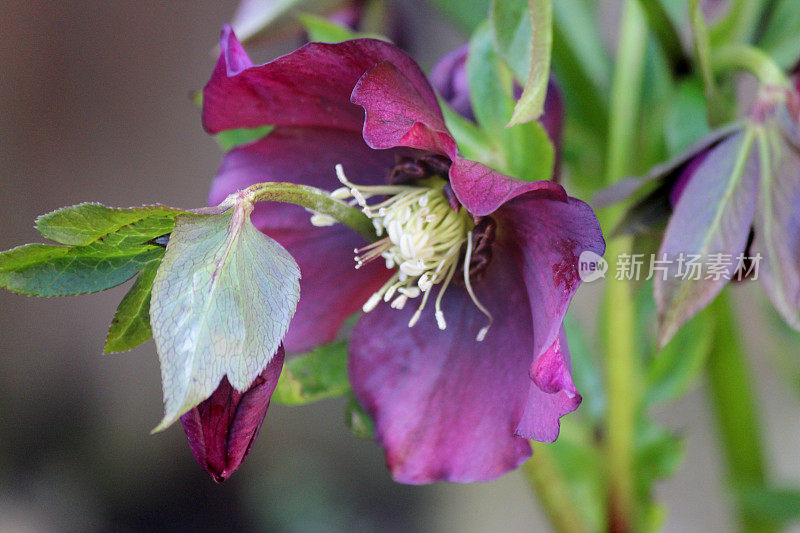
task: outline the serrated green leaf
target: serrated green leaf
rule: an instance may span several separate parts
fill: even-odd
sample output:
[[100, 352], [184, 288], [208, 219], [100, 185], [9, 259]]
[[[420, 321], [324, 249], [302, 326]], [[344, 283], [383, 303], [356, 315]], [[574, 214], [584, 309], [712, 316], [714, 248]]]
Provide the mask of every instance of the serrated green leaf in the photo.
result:
[[245, 391], [275, 354], [286, 332], [299, 298], [299, 269], [293, 259], [279, 244], [256, 229], [250, 220], [251, 204], [244, 199], [223, 213], [212, 216], [188, 214], [177, 217], [164, 257], [153, 284], [150, 312], [152, 329], [161, 365], [165, 407], [164, 418], [154, 431], [165, 429], [180, 416], [210, 396], [224, 375], [236, 390]]
[[366, 413], [356, 399], [351, 395], [345, 409], [345, 421], [352, 434], [358, 438], [366, 440], [374, 440], [374, 422], [370, 416]]
[[147, 239], [167, 233], [171, 230], [173, 217], [186, 211], [170, 207], [159, 205], [125, 208], [111, 208], [98, 203], [84, 203], [73, 206], [62, 208], [37, 218], [36, 227], [43, 236], [51, 240], [65, 245], [80, 246], [87, 245], [119, 231], [130, 225], [135, 225], [137, 230], [128, 234], [137, 235], [149, 235]]
[[160, 259], [144, 266], [136, 281], [120, 303], [110, 325], [104, 350], [107, 353], [127, 351], [149, 340], [152, 336], [149, 312], [152, 285], [160, 263]]
[[350, 389], [347, 373], [347, 345], [344, 340], [319, 347], [307, 354], [295, 357], [286, 362], [272, 397], [271, 401], [286, 405], [301, 405], [346, 394]]
[[160, 258], [164, 249], [156, 246], [141, 246], [137, 249], [100, 248], [93, 245], [72, 248], [57, 246], [31, 244], [0, 253], [0, 286], [14, 293], [47, 297], [74, 295], [101, 291], [121, 284], [135, 276], [147, 263]]

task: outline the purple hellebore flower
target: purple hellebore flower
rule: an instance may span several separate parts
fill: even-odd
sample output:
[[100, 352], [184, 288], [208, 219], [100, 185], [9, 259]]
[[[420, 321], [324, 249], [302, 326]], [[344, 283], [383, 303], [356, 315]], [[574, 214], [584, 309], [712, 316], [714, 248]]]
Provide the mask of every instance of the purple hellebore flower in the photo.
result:
[[[470, 120], [475, 120], [470, 98], [470, 93], [466, 66], [469, 50], [469, 45], [465, 44], [444, 55], [432, 69], [429, 77], [431, 85], [441, 96], [457, 113]], [[555, 148], [555, 162], [554, 179], [558, 182], [564, 112], [562, 95], [555, 78], [551, 76], [548, 83], [548, 87], [544, 105], [544, 113], [539, 119]], [[514, 86], [514, 96], [517, 100], [522, 94], [522, 87], [515, 81]]]
[[234, 389], [225, 376], [211, 396], [200, 404], [180, 417], [192, 452], [198, 462], [212, 477], [217, 482], [224, 482], [243, 462], [257, 436], [264, 419], [284, 362], [284, 350], [281, 346], [265, 369], [254, 381], [247, 391], [241, 392]]
[[[493, 479], [520, 465], [532, 454], [527, 438], [550, 442], [557, 438], [560, 417], [576, 409], [581, 399], [573, 385], [561, 323], [578, 284], [577, 258], [584, 249], [603, 254], [604, 242], [597, 219], [588, 205], [567, 195], [562, 187], [550, 181], [526, 182], [503, 175], [482, 164], [462, 159], [444, 121], [434, 93], [418, 65], [397, 47], [379, 40], [361, 39], [335, 44], [312, 43], [262, 66], [254, 66], [228, 26], [221, 34], [221, 55], [204, 93], [203, 124], [208, 133], [269, 124], [276, 127], [267, 137], [226, 153], [208, 198], [213, 205], [233, 191], [261, 181], [283, 180], [330, 189], [337, 182], [333, 170], [346, 187], [333, 192], [334, 197], [354, 199], [374, 221], [378, 235], [386, 231], [390, 236], [367, 246], [359, 236], [342, 225], [313, 226], [305, 209], [283, 204], [258, 204], [252, 216], [253, 224], [286, 247], [301, 268], [301, 298], [284, 344], [289, 352], [304, 351], [335, 338], [346, 318], [363, 307], [366, 311], [353, 330], [349, 348], [349, 372], [354, 395], [376, 421], [376, 439], [385, 448], [388, 465], [397, 481], [416, 484], [443, 480], [464, 482]], [[424, 304], [437, 286], [435, 311]], [[353, 249], [361, 267], [354, 271]], [[494, 324], [487, 329], [487, 316], [494, 316]], [[366, 204], [377, 197], [382, 204]]]

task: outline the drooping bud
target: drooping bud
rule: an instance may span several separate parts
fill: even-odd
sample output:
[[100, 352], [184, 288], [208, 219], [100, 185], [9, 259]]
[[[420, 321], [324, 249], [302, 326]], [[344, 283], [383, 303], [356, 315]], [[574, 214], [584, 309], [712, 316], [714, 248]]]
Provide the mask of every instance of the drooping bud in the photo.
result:
[[266, 414], [270, 399], [278, 380], [284, 362], [284, 350], [282, 345], [263, 371], [246, 391], [240, 392], [233, 388], [225, 376], [211, 396], [203, 402], [183, 415], [180, 419], [185, 431], [192, 452], [198, 462], [212, 477], [217, 482], [221, 482], [228, 478], [243, 462], [257, 436]]

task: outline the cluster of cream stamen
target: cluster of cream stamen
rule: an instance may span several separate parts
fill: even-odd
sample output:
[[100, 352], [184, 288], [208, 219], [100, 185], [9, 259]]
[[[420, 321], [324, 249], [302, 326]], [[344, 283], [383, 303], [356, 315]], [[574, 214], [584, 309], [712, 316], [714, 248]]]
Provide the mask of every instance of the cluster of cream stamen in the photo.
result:
[[[473, 221], [465, 209], [453, 210], [443, 192], [446, 182], [440, 177], [427, 178], [416, 185], [390, 185], [368, 186], [356, 185], [348, 180], [341, 165], [336, 165], [337, 178], [345, 186], [333, 191], [332, 197], [358, 205], [371, 220], [378, 237], [387, 236], [362, 248], [354, 250], [357, 269], [381, 257], [388, 269], [396, 269], [394, 275], [362, 305], [364, 313], [372, 310], [382, 301], [390, 303], [392, 308], [402, 309], [410, 299], [421, 298], [419, 306], [409, 321], [409, 328], [417, 323], [435, 285], [442, 283], [434, 303], [437, 326], [444, 331], [447, 325], [441, 307], [442, 297], [459, 268], [462, 248], [467, 246], [463, 263], [465, 287], [474, 303], [488, 318], [490, 322], [477, 334], [477, 340], [483, 340], [492, 322], [492, 316], [478, 300], [472, 288], [469, 277], [469, 266], [471, 258]], [[316, 213], [311, 218], [311, 223], [321, 226], [335, 222], [332, 218]], [[369, 205], [367, 201], [376, 197], [380, 200]]]

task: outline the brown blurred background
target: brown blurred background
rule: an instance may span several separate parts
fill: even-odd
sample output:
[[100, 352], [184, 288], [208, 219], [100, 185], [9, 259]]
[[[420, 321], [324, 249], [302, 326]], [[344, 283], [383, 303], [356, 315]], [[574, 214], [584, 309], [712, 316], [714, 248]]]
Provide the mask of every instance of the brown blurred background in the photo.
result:
[[[272, 406], [252, 454], [237, 474], [223, 485], [215, 485], [193, 460], [180, 426], [151, 437], [150, 432], [162, 413], [159, 366], [152, 342], [128, 353], [106, 356], [101, 353], [107, 325], [126, 287], [96, 295], [45, 300], [0, 293], [0, 531], [411, 531], [526, 531], [547, 529], [518, 472], [488, 484], [411, 487], [392, 484], [377, 446], [353, 438], [343, 424], [341, 400], [299, 408]], [[36, 216], [62, 206], [90, 200], [121, 206], [158, 202], [184, 207], [201, 207], [221, 154], [214, 141], [205, 135], [188, 93], [203, 86], [215, 62], [211, 52], [221, 24], [231, 17], [237, 2], [100, 1], [64, 2], [0, 0], [0, 249], [41, 240], [32, 225]], [[669, 508], [667, 531], [725, 531], [728, 527], [713, 433], [700, 390], [658, 415], [668, 426], [687, 434], [688, 463], [658, 490]], [[777, 478], [800, 480], [798, 403], [771, 361], [774, 350], [797, 352], [763, 333], [769, 327], [756, 320], [747, 321], [769, 440], [768, 451]], [[416, 1], [400, 6], [407, 24], [410, 50], [427, 69], [441, 53], [460, 43], [458, 34]], [[591, 318], [595, 287], [589, 287], [576, 302], [579, 313]], [[262, 62], [301, 43], [299, 38], [253, 57]], [[745, 287], [745, 302], [762, 301], [758, 287]]]

